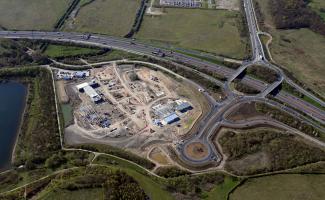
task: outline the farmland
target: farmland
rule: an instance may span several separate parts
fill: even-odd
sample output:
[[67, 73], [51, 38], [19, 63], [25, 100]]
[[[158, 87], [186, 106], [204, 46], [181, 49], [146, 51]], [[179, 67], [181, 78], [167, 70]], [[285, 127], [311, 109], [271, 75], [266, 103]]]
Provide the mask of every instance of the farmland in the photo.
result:
[[13, 0], [9, 1], [0, 1], [0, 10], [1, 16], [0, 21], [0, 25], [8, 29], [27, 30], [52, 30], [55, 24], [59, 19], [65, 12], [72, 0], [55, 0], [57, 1], [49, 0]]
[[325, 95], [325, 89], [324, 72], [323, 70], [325, 59], [324, 55], [325, 51], [325, 37], [306, 28], [298, 29], [290, 29], [286, 30], [280, 29], [275, 29], [270, 12], [269, 11], [268, 0], [260, 0], [258, 3], [264, 17], [264, 27], [273, 37], [270, 49], [273, 58], [276, 63], [286, 68], [289, 72], [293, 73], [296, 78], [304, 83], [309, 87], [322, 95]]
[[71, 25], [65, 25], [65, 30], [69, 31], [86, 32], [92, 32], [105, 34], [117, 36], [123, 36], [127, 34], [130, 30], [134, 22], [136, 15], [138, 9], [140, 5], [140, 0], [102, 0], [97, 0], [81, 8], [78, 14], [72, 23], [66, 23]]
[[237, 58], [243, 58], [247, 53], [247, 40], [241, 36], [240, 26], [244, 26], [241, 22], [241, 14], [238, 12], [219, 10], [184, 9], [167, 8], [164, 14], [159, 16], [145, 16], [140, 29], [136, 36], [136, 38], [152, 42], [159, 43], [163, 42], [173, 46], [198, 50], [206, 51], [220, 55]]
[[230, 196], [230, 200], [248, 199], [253, 200], [271, 200], [275, 199], [284, 200], [288, 199], [303, 200], [308, 199], [319, 200], [323, 199], [324, 195], [325, 179], [325, 175], [305, 175], [283, 174], [284, 175], [279, 175], [263, 177], [248, 180], [242, 185], [236, 189], [234, 191]]

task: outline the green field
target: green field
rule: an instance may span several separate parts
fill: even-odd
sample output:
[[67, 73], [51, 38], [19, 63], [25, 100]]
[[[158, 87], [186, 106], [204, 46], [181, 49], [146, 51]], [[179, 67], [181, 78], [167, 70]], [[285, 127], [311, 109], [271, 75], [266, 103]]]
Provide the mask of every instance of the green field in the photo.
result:
[[41, 196], [38, 196], [38, 199], [41, 200], [58, 200], [56, 199], [65, 200], [77, 199], [80, 200], [87, 200], [91, 199], [93, 200], [100, 199], [104, 199], [104, 190], [101, 188], [95, 188], [93, 189], [85, 189], [73, 191], [69, 191], [57, 189], [53, 191], [46, 193]]
[[241, 182], [230, 177], [226, 177], [223, 184], [218, 185], [209, 192], [205, 193], [207, 196], [207, 197], [203, 199], [211, 200], [227, 200], [228, 195], [230, 191], [240, 183]]
[[[147, 176], [133, 170], [134, 169], [119, 167], [109, 166], [105, 169], [116, 171], [117, 170], [121, 170], [125, 172], [132, 177], [138, 182], [140, 186], [151, 199], [156, 200], [169, 200], [173, 199], [171, 194], [164, 189], [164, 185], [158, 181], [149, 176]], [[50, 188], [43, 190], [37, 198], [38, 199], [81, 199], [79, 200], [86, 199], [102, 199], [104, 192], [102, 188], [87, 189], [83, 189], [74, 191], [61, 190], [55, 187]]]
[[276, 30], [273, 25], [271, 17], [268, 11], [267, 0], [260, 0], [258, 1], [265, 18], [265, 26], [268, 27], [268, 32], [273, 36], [273, 40], [270, 46], [272, 56], [276, 63], [287, 69], [289, 72], [293, 73], [296, 78], [307, 85], [307, 86], [324, 96], [325, 94], [325, 73], [324, 69], [325, 57], [325, 37], [319, 34], [315, 33], [308, 29]]
[[72, 0], [18, 0], [2, 0], [0, 3], [0, 25], [8, 29], [29, 30], [52, 30], [55, 24], [63, 14], [64, 14]]
[[319, 200], [323, 200], [325, 196], [325, 175], [297, 175], [293, 174], [291, 175], [277, 175], [250, 179], [242, 185], [236, 189], [234, 191], [230, 196], [230, 200], [241, 200], [245, 199], [254, 200]]
[[117, 36], [124, 36], [130, 31], [135, 19], [137, 11], [140, 5], [141, 0], [97, 0], [81, 8], [74, 22], [71, 26], [67, 24], [64, 29], [68, 31], [88, 32], [92, 32], [105, 34]]
[[220, 10], [185, 9], [167, 8], [164, 15], [152, 17], [153, 16], [145, 16], [141, 26], [140, 31], [136, 34], [136, 38], [152, 42], [161, 43], [167, 43], [174, 46], [191, 49], [206, 51], [229, 57], [238, 58], [243, 58], [247, 53], [246, 45], [247, 41], [246, 38], [241, 38], [240, 33], [240, 26], [242, 26], [241, 21], [240, 23], [241, 16], [239, 12]]
[[149, 177], [139, 173], [133, 170], [127, 169], [125, 169], [125, 172], [129, 175], [133, 177], [134, 179], [138, 181], [138, 182], [142, 189], [143, 188], [145, 192], [150, 198], [150, 199], [157, 200], [169, 200], [173, 199], [172, 194], [165, 190], [163, 185], [158, 182], [160, 181], [156, 181]]
[[72, 46], [54, 45], [49, 45], [44, 53], [46, 55], [50, 57], [75, 56], [85, 54], [95, 53], [99, 51], [98, 49], [85, 48], [81, 47]]
[[129, 53], [125, 51], [116, 50], [112, 50], [102, 55], [90, 57], [86, 59], [88, 63], [104, 62], [108, 61], [119, 60], [125, 59], [134, 60], [139, 60], [144, 59], [140, 56], [135, 54]]
[[280, 31], [272, 32], [273, 37], [273, 41], [271, 44], [271, 52], [274, 60], [282, 66], [286, 68], [291, 72], [301, 81], [308, 85], [312, 89], [318, 92], [324, 96], [325, 94], [325, 73], [324, 69], [325, 57], [325, 37], [315, 33], [308, 29], [302, 29], [298, 30], [284, 30]]
[[67, 103], [69, 104], [61, 104], [61, 109], [63, 116], [65, 126], [66, 125], [71, 124], [73, 121], [73, 109], [71, 105], [72, 104]]

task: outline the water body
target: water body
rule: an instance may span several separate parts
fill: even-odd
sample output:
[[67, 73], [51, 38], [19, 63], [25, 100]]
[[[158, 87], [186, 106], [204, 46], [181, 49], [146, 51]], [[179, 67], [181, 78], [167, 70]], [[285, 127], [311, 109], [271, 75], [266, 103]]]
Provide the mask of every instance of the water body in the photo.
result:
[[10, 167], [12, 152], [14, 147], [22, 116], [25, 105], [25, 101], [27, 93], [27, 87], [22, 84], [14, 82], [10, 82], [6, 83], [0, 83], [0, 172]]

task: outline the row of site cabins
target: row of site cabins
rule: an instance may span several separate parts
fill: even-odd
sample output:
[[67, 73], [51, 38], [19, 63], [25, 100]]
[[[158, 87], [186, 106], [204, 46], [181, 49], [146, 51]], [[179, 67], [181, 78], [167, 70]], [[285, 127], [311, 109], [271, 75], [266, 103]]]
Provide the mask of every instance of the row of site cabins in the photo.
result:
[[[77, 89], [81, 92], [85, 92], [88, 96], [90, 96], [94, 103], [98, 103], [101, 102], [102, 98], [100, 98], [100, 95], [92, 88], [99, 85], [98, 84], [95, 80], [92, 80], [92, 81], [88, 83], [84, 83], [77, 85]], [[79, 71], [59, 70], [57, 74], [57, 79], [60, 80], [72, 80], [76, 78], [85, 78], [90, 76], [90, 72], [89, 70]], [[159, 81], [157, 77], [153, 76], [150, 76], [151, 80], [158, 82]], [[110, 87], [114, 86], [116, 84], [113, 80], [109, 82], [108, 85]], [[155, 94], [158, 96], [158, 97], [164, 94], [163, 92]]]
[[76, 78], [85, 78], [90, 76], [90, 72], [89, 70], [79, 71], [60, 70], [57, 73], [57, 79], [62, 80], [72, 80]]
[[160, 5], [163, 6], [181, 7], [190, 8], [198, 8], [202, 7], [202, 5], [201, 0], [160, 0]]

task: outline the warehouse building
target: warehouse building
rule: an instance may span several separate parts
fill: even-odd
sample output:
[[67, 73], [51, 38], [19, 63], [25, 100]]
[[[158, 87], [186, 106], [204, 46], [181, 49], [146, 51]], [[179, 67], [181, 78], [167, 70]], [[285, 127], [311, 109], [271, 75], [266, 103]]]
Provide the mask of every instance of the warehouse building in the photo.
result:
[[192, 110], [194, 108], [187, 102], [182, 102], [180, 105], [176, 106], [175, 110], [179, 112], [184, 113], [188, 111], [188, 110]]
[[75, 87], [81, 92], [85, 92], [91, 99], [94, 103], [98, 103], [102, 101], [102, 98], [101, 97], [95, 90], [91, 85], [92, 84], [95, 82], [91, 82], [91, 84], [90, 84], [86, 82], [81, 84], [80, 84]]
[[177, 114], [173, 113], [163, 119], [162, 124], [164, 125], [171, 124], [180, 120], [179, 116]]

